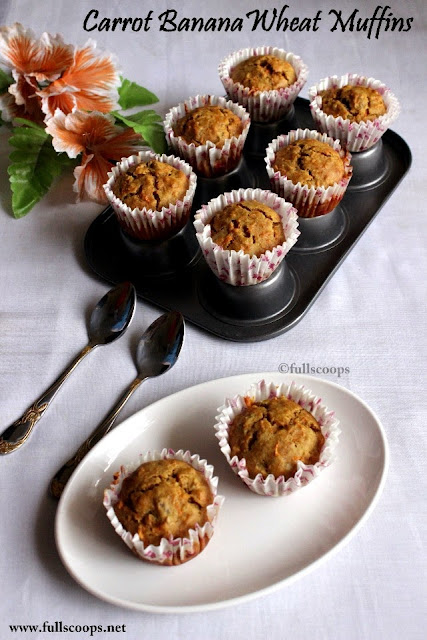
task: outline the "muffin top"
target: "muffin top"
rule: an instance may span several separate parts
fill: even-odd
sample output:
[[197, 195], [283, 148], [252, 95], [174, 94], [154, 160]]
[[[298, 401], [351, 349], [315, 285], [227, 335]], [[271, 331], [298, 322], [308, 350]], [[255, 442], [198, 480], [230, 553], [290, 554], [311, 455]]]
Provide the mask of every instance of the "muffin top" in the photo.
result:
[[230, 73], [231, 79], [254, 91], [264, 91], [275, 90], [288, 87], [294, 83], [297, 79], [296, 72], [290, 63], [274, 55], [266, 54], [253, 56], [237, 64]]
[[380, 93], [376, 90], [369, 87], [346, 85], [341, 88], [331, 88], [319, 93], [322, 98], [322, 103], [321, 108], [324, 113], [352, 121], [358, 123], [369, 120], [373, 120], [386, 113], [386, 106]]
[[179, 200], [183, 200], [189, 187], [189, 180], [183, 171], [163, 162], [153, 159], [129, 168], [129, 170], [119, 176], [112, 186], [112, 190], [115, 196], [132, 209], [136, 208], [141, 209], [146, 208], [156, 211], [175, 203]]
[[224, 249], [237, 251], [242, 250], [247, 254], [259, 256], [281, 244], [286, 240], [280, 215], [271, 208], [256, 200], [251, 200], [231, 204], [215, 214], [210, 222], [212, 240]]
[[203, 526], [208, 520], [207, 507], [213, 503], [213, 496], [208, 483], [203, 474], [184, 461], [173, 459], [146, 462], [142, 464], [128, 477], [123, 482], [118, 501], [114, 508], [117, 517], [125, 529], [133, 534], [137, 534], [146, 546], [150, 544], [158, 545], [163, 537], [170, 539], [188, 536], [189, 529], [195, 528], [196, 524]]
[[243, 124], [239, 117], [228, 108], [215, 105], [205, 105], [190, 111], [176, 122], [173, 127], [174, 134], [179, 137], [183, 138], [187, 143], [199, 146], [205, 144], [209, 141], [215, 144], [218, 148], [222, 146], [227, 139], [240, 136], [243, 129]]
[[276, 478], [283, 475], [287, 480], [296, 473], [298, 459], [306, 464], [314, 464], [318, 461], [324, 441], [320, 426], [312, 415], [295, 402], [283, 396], [270, 398], [261, 402], [252, 402], [247, 398], [247, 408], [233, 419], [229, 431], [229, 442], [231, 449], [231, 457], [245, 458], [249, 475], [252, 479], [259, 473], [265, 478], [269, 474], [273, 474]]
[[328, 144], [315, 139], [301, 139], [293, 142], [277, 151], [273, 164], [273, 169], [290, 180], [295, 184], [299, 182], [310, 187], [327, 187], [339, 182], [345, 173], [344, 163], [339, 153]]

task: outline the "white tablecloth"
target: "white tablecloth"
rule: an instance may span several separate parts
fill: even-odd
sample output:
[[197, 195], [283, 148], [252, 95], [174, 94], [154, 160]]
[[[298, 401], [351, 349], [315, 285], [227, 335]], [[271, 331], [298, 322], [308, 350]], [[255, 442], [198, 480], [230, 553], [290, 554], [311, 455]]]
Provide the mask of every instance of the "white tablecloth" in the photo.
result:
[[[124, 76], [140, 83], [159, 95], [159, 114], [191, 95], [223, 92], [216, 70], [220, 59], [235, 48], [269, 43], [300, 54], [309, 67], [309, 79], [301, 95], [307, 97], [309, 87], [324, 76], [356, 71], [384, 81], [400, 99], [402, 112], [392, 128], [409, 143], [413, 156], [412, 168], [301, 322], [291, 330], [271, 340], [248, 344], [225, 341], [187, 324], [187, 340], [179, 362], [170, 373], [148, 384], [132, 397], [120, 417], [120, 422], [149, 403], [194, 384], [233, 374], [279, 370], [280, 363], [347, 368], [349, 373], [322, 375], [359, 395], [380, 417], [390, 445], [391, 462], [386, 486], [376, 509], [351, 543], [303, 578], [251, 602], [213, 612], [162, 616], [115, 607], [88, 594], [68, 575], [56, 552], [53, 531], [56, 505], [46, 492], [50, 477], [102, 417], [134, 375], [133, 353], [138, 336], [159, 313], [159, 309], [140, 301], [131, 329], [120, 341], [87, 357], [59, 394], [25, 447], [1, 460], [1, 538], [0, 637], [6, 639], [31, 637], [32, 633], [10, 630], [10, 624], [38, 624], [62, 620], [64, 624], [125, 625], [125, 631], [110, 633], [96, 632], [93, 637], [162, 640], [166, 638], [264, 638], [412, 639], [425, 637], [426, 618], [425, 385], [426, 174], [425, 133], [426, 4], [421, 0], [389, 3], [395, 17], [414, 17], [409, 32], [380, 32], [378, 39], [363, 32], [330, 30], [334, 22], [331, 7], [349, 16], [357, 6], [352, 1], [291, 3], [288, 16], [313, 17], [322, 10], [318, 31], [253, 32], [247, 19], [241, 32], [159, 32], [156, 16], [174, 7], [180, 17], [244, 16], [249, 10], [281, 8], [281, 3], [229, 2], [120, 2], [1, 0], [0, 25], [18, 21], [37, 32], [62, 32], [67, 42], [81, 45], [90, 37], [118, 56]], [[0, 422], [4, 429], [30, 405], [86, 342], [86, 321], [90, 309], [109, 287], [91, 272], [82, 249], [86, 230], [103, 208], [95, 203], [74, 204], [71, 173], [62, 176], [46, 197], [24, 218], [16, 221], [10, 214], [7, 132], [2, 128], [0, 159], [1, 205], [0, 220]], [[84, 17], [95, 7], [101, 17], [145, 16], [153, 9], [153, 25], [148, 32], [83, 31]], [[89, 634], [52, 632], [37, 635], [44, 638], [87, 638]], [[360, 17], [371, 17], [378, 3], [368, 0], [359, 11]]]

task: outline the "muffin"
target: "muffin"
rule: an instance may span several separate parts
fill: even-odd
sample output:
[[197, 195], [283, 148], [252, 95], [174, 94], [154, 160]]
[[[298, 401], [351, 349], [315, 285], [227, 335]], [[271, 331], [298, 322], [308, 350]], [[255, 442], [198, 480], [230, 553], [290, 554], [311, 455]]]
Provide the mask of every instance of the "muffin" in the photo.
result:
[[161, 452], [153, 452], [141, 457], [135, 469], [122, 469], [117, 473], [111, 486], [104, 494], [104, 505], [107, 509], [107, 514], [116, 531], [131, 549], [139, 558], [161, 564], [172, 565], [180, 564], [198, 555], [208, 543], [213, 533], [213, 526], [223, 498], [217, 495], [216, 489], [218, 480], [213, 477], [213, 468], [198, 457], [182, 451], [175, 452], [165, 449]]
[[131, 209], [139, 209], [160, 210], [170, 205], [174, 205], [179, 200], [183, 200], [189, 187], [189, 178], [183, 171], [156, 159], [152, 159], [130, 167], [125, 173], [120, 174], [112, 187], [113, 194]]
[[124, 159], [114, 167], [108, 175], [110, 180], [104, 185], [104, 190], [122, 228], [131, 236], [139, 240], [163, 240], [177, 233], [186, 223], [190, 215], [197, 179], [190, 166], [179, 158], [165, 155], [159, 156], [150, 151], [143, 151], [137, 155]]
[[386, 111], [384, 101], [379, 91], [370, 87], [346, 85], [340, 88], [336, 87], [332, 87], [323, 91], [319, 94], [322, 100], [322, 110], [325, 114], [343, 118], [343, 119], [358, 123], [370, 120], [374, 120], [380, 116], [384, 115]]
[[333, 414], [310, 390], [293, 382], [278, 384], [262, 382], [252, 385], [246, 394], [227, 399], [216, 418], [215, 431], [221, 449], [232, 469], [251, 490], [261, 495], [272, 496], [285, 495], [304, 486], [318, 476], [321, 471], [332, 463], [334, 451], [338, 443], [339, 432], [338, 423]]
[[285, 117], [291, 109], [294, 101], [304, 85], [309, 71], [301, 58], [285, 50], [274, 47], [256, 47], [243, 49], [232, 53], [222, 60], [219, 66], [219, 76], [230, 99], [244, 106], [248, 111], [253, 122], [273, 122]]
[[384, 133], [397, 117], [400, 111], [400, 105], [395, 95], [383, 84], [377, 80], [354, 74], [347, 74], [340, 77], [335, 76], [321, 80], [319, 84], [309, 89], [310, 109], [317, 129], [322, 132], [340, 141], [342, 147], [351, 152], [360, 152], [368, 149], [378, 142]]
[[240, 189], [217, 196], [196, 213], [194, 223], [197, 238], [207, 263], [217, 277], [227, 283], [236, 286], [254, 285], [267, 279], [281, 263], [286, 254], [295, 243], [299, 235], [296, 211], [291, 204], [269, 191], [258, 189]]
[[293, 84], [297, 79], [295, 71], [291, 64], [278, 56], [267, 54], [252, 56], [236, 65], [230, 72], [230, 76], [233, 81], [239, 83], [253, 92], [277, 90], [282, 88], [286, 88]]
[[240, 161], [250, 125], [250, 117], [244, 108], [219, 96], [204, 95], [193, 97], [173, 108], [167, 114], [163, 124], [168, 143], [175, 153], [192, 166], [197, 175], [209, 178], [223, 175], [235, 169]]
[[313, 187], [326, 187], [340, 181], [344, 175], [344, 162], [338, 152], [326, 143], [316, 139], [309, 138], [296, 140], [286, 146], [279, 149], [275, 155], [273, 169], [294, 182]]
[[280, 215], [270, 207], [255, 200], [249, 200], [231, 204], [215, 214], [210, 223], [212, 241], [227, 250], [242, 251], [246, 254], [253, 255], [258, 257], [267, 251], [271, 251], [286, 240]]
[[229, 434], [230, 456], [245, 459], [249, 477], [254, 478], [260, 473], [264, 479], [271, 473], [275, 478], [282, 476], [287, 480], [297, 472], [297, 461], [301, 461], [307, 465], [312, 465], [319, 461], [320, 452], [325, 440], [318, 422], [313, 416], [294, 401], [283, 396], [269, 398], [260, 402], [255, 402], [250, 398], [246, 399], [247, 406], [241, 413], [236, 416], [230, 425]]
[[190, 111], [181, 118], [173, 125], [173, 129], [175, 136], [181, 137], [186, 142], [197, 146], [206, 144], [209, 140], [218, 148], [222, 147], [227, 140], [233, 137], [237, 137], [242, 133], [243, 125], [239, 117], [229, 109], [218, 105], [204, 105]]
[[272, 189], [282, 197], [292, 203], [297, 210], [300, 217], [309, 218], [317, 217], [329, 213], [336, 207], [343, 197], [352, 175], [351, 156], [348, 152], [343, 151], [338, 141], [316, 131], [297, 129], [279, 137], [272, 141], [267, 148], [265, 162]]

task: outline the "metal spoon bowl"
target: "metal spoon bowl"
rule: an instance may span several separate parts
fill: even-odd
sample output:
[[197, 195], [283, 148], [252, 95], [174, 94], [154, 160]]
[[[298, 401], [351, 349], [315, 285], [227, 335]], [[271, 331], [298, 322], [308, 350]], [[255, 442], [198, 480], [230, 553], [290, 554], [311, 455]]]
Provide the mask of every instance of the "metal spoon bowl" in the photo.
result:
[[110, 431], [117, 417], [129, 398], [142, 382], [150, 378], [159, 376], [168, 371], [177, 362], [184, 340], [184, 317], [178, 312], [172, 311], [162, 315], [153, 322], [144, 333], [138, 344], [136, 360], [138, 374], [108, 414], [96, 429], [82, 444], [76, 452], [61, 468], [55, 475], [50, 484], [50, 493], [56, 498], [60, 497], [67, 482], [75, 469], [84, 457], [100, 439]]
[[120, 337], [125, 332], [131, 321], [136, 307], [136, 292], [134, 286], [129, 282], [124, 282], [111, 289], [97, 304], [92, 312], [89, 322], [88, 331], [89, 342], [80, 352], [66, 369], [32, 406], [16, 421], [0, 435], [0, 454], [8, 454], [22, 446], [28, 439], [35, 425], [40, 419], [50, 404], [56, 394], [66, 380], [85, 356], [97, 346], [108, 344]]

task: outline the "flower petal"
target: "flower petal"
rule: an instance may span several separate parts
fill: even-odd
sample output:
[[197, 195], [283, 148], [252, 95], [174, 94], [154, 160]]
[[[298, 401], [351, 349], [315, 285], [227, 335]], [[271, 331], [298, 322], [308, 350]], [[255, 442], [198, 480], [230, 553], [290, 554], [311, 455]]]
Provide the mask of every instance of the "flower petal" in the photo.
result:
[[[76, 49], [73, 63], [60, 78], [38, 93], [43, 99], [43, 109], [48, 117], [53, 115], [55, 107], [61, 104], [65, 113], [70, 112], [65, 110], [65, 102], [61, 102], [62, 98], [52, 100], [52, 96], [57, 96], [69, 93], [73, 94], [74, 110], [96, 111], [107, 113], [118, 108], [118, 88], [121, 82], [115, 57], [110, 54], [103, 53], [96, 49], [96, 43], [90, 39], [83, 48]], [[68, 106], [72, 103], [68, 100]]]
[[141, 135], [132, 129], [126, 129], [121, 132], [103, 143], [96, 145], [96, 152], [102, 155], [110, 160], [119, 161], [124, 157], [128, 157], [134, 154], [141, 149], [146, 147], [146, 146]]
[[53, 36], [47, 33], [43, 34], [39, 40], [35, 40], [34, 33], [29, 29], [25, 29], [20, 23], [16, 23], [10, 27], [0, 27], [0, 56], [5, 64], [23, 74], [35, 77], [38, 82], [56, 80], [62, 72], [73, 63], [74, 46], [65, 44], [60, 35]]
[[82, 164], [74, 169], [74, 175], [76, 179], [73, 188], [77, 193], [77, 201], [88, 199], [103, 203], [107, 201], [105, 192], [103, 186], [107, 179], [107, 175], [113, 165], [100, 155], [84, 155]]
[[14, 76], [17, 82], [9, 86], [8, 91], [8, 97], [4, 94], [1, 101], [2, 118], [7, 121], [17, 117], [25, 118], [40, 124], [43, 122], [44, 116], [41, 109], [41, 99], [35, 93], [35, 81], [31, 77], [27, 78], [26, 76], [20, 75], [14, 72]]
[[8, 67], [16, 69], [22, 73], [26, 73], [37, 50], [37, 46], [33, 31], [30, 29], [25, 29], [20, 23], [16, 23], [10, 27], [4, 26], [0, 28], [0, 56], [2, 60]]
[[49, 119], [46, 124], [46, 130], [52, 137], [52, 145], [57, 152], [66, 152], [70, 158], [74, 158], [85, 149], [84, 138], [84, 134], [79, 131], [75, 131], [71, 123], [67, 121], [67, 116], [61, 110], [57, 109], [53, 118]]

